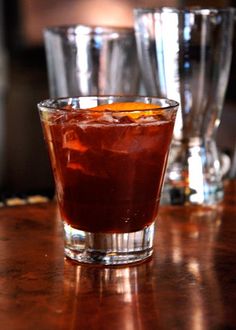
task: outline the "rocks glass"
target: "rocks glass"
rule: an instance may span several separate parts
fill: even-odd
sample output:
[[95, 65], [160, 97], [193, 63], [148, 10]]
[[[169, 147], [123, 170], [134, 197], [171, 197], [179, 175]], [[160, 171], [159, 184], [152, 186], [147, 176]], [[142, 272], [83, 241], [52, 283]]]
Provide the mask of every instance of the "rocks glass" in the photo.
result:
[[[88, 97], [51, 99], [39, 103], [39, 111], [45, 138], [48, 146], [56, 187], [58, 202], [64, 227], [65, 239], [65, 255], [79, 262], [104, 264], [108, 265], [130, 263], [145, 259], [152, 255], [153, 247], [154, 224], [157, 216], [162, 184], [173, 130], [178, 103], [170, 100], [147, 97], [118, 97], [112, 96]], [[114, 109], [114, 101], [118, 109]]]

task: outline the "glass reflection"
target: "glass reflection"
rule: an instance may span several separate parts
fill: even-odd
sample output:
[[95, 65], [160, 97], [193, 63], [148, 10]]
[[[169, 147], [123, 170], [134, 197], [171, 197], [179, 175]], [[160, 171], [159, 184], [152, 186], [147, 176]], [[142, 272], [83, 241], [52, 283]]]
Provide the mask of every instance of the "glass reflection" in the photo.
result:
[[[222, 218], [221, 209], [210, 208], [187, 207], [189, 208], [169, 208], [170, 212], [165, 212], [165, 218], [159, 220], [159, 233], [156, 251], [158, 253], [156, 266], [161, 270], [160, 278], [164, 278], [167, 273], [171, 273], [171, 283], [166, 280], [162, 280], [161, 284], [161, 290], [166, 292], [165, 300], [157, 294], [158, 288], [153, 289], [156, 293], [156, 298], [155, 305], [159, 307], [160, 317], [161, 315], [160, 323], [165, 328], [173, 328], [182, 323], [181, 329], [205, 330], [209, 328], [209, 322], [218, 322], [223, 319], [223, 310], [220, 286], [217, 275], [215, 264], [215, 256], [214, 252], [221, 226]], [[166, 299], [169, 311], [171, 311], [179, 305], [179, 310], [173, 318], [166, 318], [166, 307], [163, 303]]]
[[162, 219], [162, 211], [160, 214], [154, 258], [145, 263], [131, 267], [115, 268], [74, 265], [67, 261], [65, 262], [64, 289], [64, 299], [67, 305], [64, 310], [64, 315], [70, 315], [67, 321], [68, 329], [102, 329], [108, 327], [112, 329], [132, 330], [153, 329], [184, 329], [202, 330], [209, 329], [209, 326], [217, 326], [223, 319], [223, 309], [220, 284], [218, 280], [214, 253], [221, 227], [221, 213], [220, 209], [204, 208], [166, 208]]
[[[82, 329], [97, 329], [98, 325], [102, 329], [109, 322], [114, 329], [135, 330], [145, 328], [146, 317], [148, 306], [145, 307], [145, 296], [141, 295], [143, 285], [148, 282], [152, 262], [150, 261], [133, 267], [115, 268], [106, 268], [90, 266], [74, 265], [74, 275], [67, 277], [65, 273], [64, 287], [66, 296], [65, 299], [68, 303], [67, 309], [71, 306], [73, 316], [68, 325], [68, 329], [77, 329], [78, 325]], [[67, 261], [65, 265], [65, 270], [72, 265]], [[150, 281], [147, 286], [149, 293], [151, 286]]]

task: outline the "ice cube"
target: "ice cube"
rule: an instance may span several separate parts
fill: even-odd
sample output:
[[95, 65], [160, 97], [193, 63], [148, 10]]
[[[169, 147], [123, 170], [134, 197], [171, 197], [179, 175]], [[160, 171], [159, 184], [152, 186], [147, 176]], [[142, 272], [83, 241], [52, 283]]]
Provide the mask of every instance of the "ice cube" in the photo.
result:
[[81, 158], [81, 154], [76, 151], [72, 149], [68, 150], [67, 151], [67, 155], [66, 153], [67, 161], [67, 165], [66, 165], [68, 169], [75, 170], [79, 171], [87, 175], [93, 175], [93, 173], [88, 169], [86, 165], [85, 160], [82, 156]]
[[68, 169], [77, 171], [83, 173], [84, 175], [103, 178], [106, 178], [107, 176], [106, 170], [103, 167], [102, 155], [97, 154], [91, 150], [91, 149], [83, 153], [81, 153], [75, 150], [68, 149], [67, 152], [66, 157], [66, 165]]
[[127, 116], [123, 116], [119, 118], [119, 123], [124, 124], [128, 124], [135, 123], [135, 120], [130, 117], [131, 116], [125, 115]]
[[120, 125], [122, 126], [113, 126], [113, 128], [109, 136], [107, 134], [107, 138], [103, 139], [102, 144], [103, 151], [104, 150], [109, 151], [114, 153], [127, 154], [131, 152], [135, 152], [135, 151], [140, 149], [140, 133], [141, 127], [137, 125], [133, 126], [128, 126], [124, 125], [124, 126]]
[[116, 118], [113, 118], [112, 113], [108, 111], [106, 112], [105, 112], [98, 118], [98, 122], [101, 123], [111, 123], [116, 122]]
[[63, 136], [63, 148], [67, 148], [68, 149], [77, 151], [81, 152], [85, 152], [88, 148], [86, 145], [81, 142], [78, 135], [74, 130], [70, 129], [71, 130], [66, 131]]

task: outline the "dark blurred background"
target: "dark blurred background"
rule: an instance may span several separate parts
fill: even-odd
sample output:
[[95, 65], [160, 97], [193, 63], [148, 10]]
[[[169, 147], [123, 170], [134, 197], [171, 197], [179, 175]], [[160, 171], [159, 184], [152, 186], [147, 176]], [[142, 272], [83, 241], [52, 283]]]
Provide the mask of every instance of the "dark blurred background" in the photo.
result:
[[[143, 0], [137, 1], [129, 0], [15, 0], [0, 1], [0, 194], [13, 194], [18, 193], [33, 194], [37, 193], [50, 195], [53, 191], [53, 182], [47, 152], [44, 143], [36, 105], [39, 101], [48, 97], [48, 86], [46, 64], [42, 35], [42, 30], [44, 26], [78, 23], [82, 24], [132, 26], [133, 22], [132, 9], [139, 6], [146, 7], [195, 5], [212, 6], [236, 6], [235, 1], [216, 1], [180, 1], [176, 0], [164, 1]], [[235, 90], [236, 80], [236, 32], [234, 42], [234, 52], [230, 77], [224, 109], [217, 139], [219, 148], [231, 157], [236, 139], [236, 94]]]

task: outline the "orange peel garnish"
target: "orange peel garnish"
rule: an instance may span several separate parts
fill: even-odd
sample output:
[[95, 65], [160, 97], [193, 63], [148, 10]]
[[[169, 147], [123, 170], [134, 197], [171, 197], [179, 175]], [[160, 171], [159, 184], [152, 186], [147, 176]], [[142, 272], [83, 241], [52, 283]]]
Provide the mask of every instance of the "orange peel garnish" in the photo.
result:
[[121, 112], [123, 116], [124, 115], [123, 111], [126, 112], [131, 112], [126, 114], [127, 115], [134, 119], [138, 118], [141, 116], [150, 116], [157, 113], [153, 110], [155, 109], [160, 109], [160, 106], [155, 104], [146, 103], [140, 102], [113, 102], [115, 103], [107, 104], [102, 104], [92, 108], [90, 108], [90, 110], [97, 111], [114, 111]]
[[[162, 114], [162, 110], [160, 105], [156, 104], [140, 102], [115, 102], [113, 103], [109, 103], [101, 104], [95, 107], [87, 108], [83, 108], [80, 110], [90, 111], [93, 118], [95, 119], [100, 117], [104, 111], [111, 112], [117, 112], [117, 116], [121, 117], [123, 116], [127, 116], [131, 118], [132, 119], [137, 119], [141, 117], [146, 117], [155, 115]], [[63, 107], [63, 110], [73, 111], [74, 110], [70, 105]]]
[[114, 102], [116, 103], [106, 104], [102, 104], [92, 108], [89, 109], [93, 110], [97, 110], [118, 111], [129, 111], [144, 110], [148, 109], [148, 110], [161, 108], [160, 107], [159, 105], [158, 105], [140, 102]]

